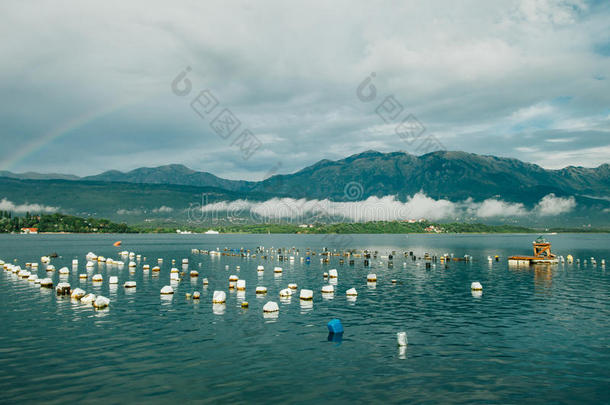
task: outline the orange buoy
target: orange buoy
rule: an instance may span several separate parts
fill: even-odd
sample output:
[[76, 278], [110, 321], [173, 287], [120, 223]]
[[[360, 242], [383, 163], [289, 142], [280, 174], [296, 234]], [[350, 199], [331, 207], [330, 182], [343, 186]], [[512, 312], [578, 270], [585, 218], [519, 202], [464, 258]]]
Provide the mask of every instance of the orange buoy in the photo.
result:
[[120, 241], [115, 241], [117, 242], [113, 243], [113, 246], [117, 246], [115, 247], [121, 246], [122, 242]]

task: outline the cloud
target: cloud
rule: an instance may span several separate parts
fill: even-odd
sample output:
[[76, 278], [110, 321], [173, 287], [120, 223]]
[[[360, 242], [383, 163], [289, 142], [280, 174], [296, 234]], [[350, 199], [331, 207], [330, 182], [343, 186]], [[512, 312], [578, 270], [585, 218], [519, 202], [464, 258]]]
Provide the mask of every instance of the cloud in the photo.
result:
[[444, 199], [436, 200], [420, 192], [408, 198], [406, 202], [398, 201], [394, 196], [370, 197], [363, 201], [349, 202], [335, 202], [328, 200], [314, 200], [283, 198], [275, 198], [260, 202], [241, 200], [218, 202], [192, 208], [189, 212], [190, 219], [201, 218], [212, 213], [226, 212], [228, 218], [238, 218], [249, 217], [255, 222], [262, 222], [268, 219], [287, 220], [294, 223], [309, 222], [317, 220], [328, 222], [343, 220], [357, 222], [407, 220], [411, 219], [446, 220], [461, 216], [476, 217], [484, 219], [495, 217], [502, 218], [519, 217], [536, 214], [553, 216], [568, 212], [575, 207], [574, 197], [559, 198], [552, 194], [543, 197], [533, 210], [529, 210], [521, 203], [511, 203], [496, 199], [488, 199], [482, 202], [475, 202], [471, 199], [460, 202], [453, 202]]
[[119, 209], [115, 212], [119, 215], [138, 215], [142, 214], [143, 211], [139, 209]]
[[[570, 164], [591, 165], [586, 148], [608, 147], [608, 106], [610, 102], [610, 80], [596, 80], [610, 70], [610, 57], [598, 51], [600, 38], [608, 37], [609, 8], [593, 3], [565, 0], [509, 0], [502, 2], [474, 0], [461, 8], [452, 1], [410, 1], [391, 6], [376, 2], [361, 3], [312, 1], [294, 7], [277, 0], [254, 6], [241, 3], [229, 8], [221, 1], [184, 3], [168, 11], [162, 2], [138, 1], [104, 4], [61, 0], [57, 3], [3, 2], [0, 6], [0, 36], [20, 39], [0, 43], [4, 62], [0, 68], [0, 121], [2, 125], [1, 149], [14, 151], [24, 157], [19, 161], [4, 160], [7, 169], [70, 172], [86, 176], [108, 169], [125, 170], [155, 164], [180, 163], [229, 178], [259, 179], [280, 160], [282, 173], [292, 172], [324, 158], [336, 159], [373, 147], [385, 152], [402, 149], [415, 154], [417, 145], [405, 145], [375, 112], [377, 105], [390, 93], [449, 149], [516, 157], [555, 167]], [[222, 139], [188, 106], [195, 93], [210, 88], [222, 108], [229, 108], [243, 124], [235, 134], [246, 128], [259, 135], [263, 145], [253, 157], [244, 160], [231, 139]], [[170, 83], [185, 66], [193, 68], [188, 77], [194, 88], [191, 95], [179, 98], [170, 91]], [[370, 103], [360, 102], [355, 95], [357, 85], [373, 71], [378, 98]], [[514, 149], [542, 144], [549, 155], [569, 145], [573, 153], [550, 159], [544, 154]], [[568, 143], [544, 142], [543, 130], [576, 139]], [[595, 142], [583, 134], [593, 131], [600, 135]], [[44, 25], [55, 27], [51, 34], [38, 29]], [[50, 133], [49, 142], [39, 142]]]
[[470, 208], [476, 207], [474, 211], [475, 215], [480, 218], [499, 217], [506, 217], [523, 216], [528, 213], [523, 203], [508, 203], [500, 200], [492, 199], [487, 199], [477, 207], [473, 204]]
[[539, 215], [548, 216], [553, 216], [558, 215], [569, 212], [575, 208], [576, 204], [575, 198], [571, 196], [567, 198], [558, 197], [552, 193], [543, 197], [537, 205], [536, 204], [535, 210]]
[[46, 206], [44, 205], [34, 203], [34, 204], [27, 203], [21, 204], [16, 204], [5, 198], [0, 201], [0, 210], [6, 211], [10, 211], [16, 213], [24, 213], [28, 212], [33, 213], [50, 213], [58, 211], [59, 207]]
[[160, 206], [162, 207], [155, 208], [151, 211], [154, 213], [170, 213], [174, 211], [175, 210], [171, 207], [165, 206]]

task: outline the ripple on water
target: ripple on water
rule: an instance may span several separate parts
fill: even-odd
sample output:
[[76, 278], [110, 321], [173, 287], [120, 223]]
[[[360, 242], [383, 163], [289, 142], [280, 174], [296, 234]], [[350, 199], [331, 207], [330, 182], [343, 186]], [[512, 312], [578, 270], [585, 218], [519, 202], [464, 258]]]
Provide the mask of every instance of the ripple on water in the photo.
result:
[[[372, 267], [340, 265], [336, 256], [329, 265], [319, 263], [316, 256], [311, 264], [265, 261], [261, 259], [188, 255], [192, 247], [283, 245], [320, 248], [325, 240], [307, 235], [231, 235], [212, 240], [198, 234], [186, 239], [170, 235], [125, 235], [123, 242], [149, 259], [152, 268], [162, 256], [161, 272], [142, 272], [142, 260], [132, 274], [126, 267], [99, 265], [86, 270], [84, 254], [90, 250], [115, 259], [112, 236], [94, 235], [42, 235], [37, 239], [18, 239], [2, 234], [0, 244], [21, 262], [33, 260], [50, 251], [60, 251], [63, 257], [52, 260], [56, 268], [70, 267], [72, 258], [78, 257], [80, 265], [66, 276], [70, 285], [111, 298], [109, 310], [99, 311], [5, 272], [0, 273], [0, 310], [4, 328], [0, 346], [0, 389], [6, 402], [30, 402], [44, 397], [46, 402], [84, 401], [99, 397], [110, 403], [183, 401], [268, 402], [272, 400], [386, 402], [517, 402], [539, 397], [549, 401], [573, 401], [602, 402], [610, 379], [606, 366], [610, 360], [607, 342], [610, 286], [607, 272], [600, 267], [565, 265], [539, 270], [508, 269], [504, 262], [487, 263], [487, 255], [506, 255], [527, 251], [532, 235], [409, 237], [407, 247], [403, 235], [356, 236], [353, 242], [361, 247], [373, 247], [380, 251], [407, 250], [474, 255], [471, 263], [451, 262], [448, 269], [438, 265], [428, 269], [409, 260], [399, 260], [393, 268], [374, 260]], [[608, 235], [595, 235], [584, 243], [577, 236], [557, 235], [553, 243], [555, 250], [582, 258], [610, 256]], [[188, 278], [176, 284], [174, 296], [160, 296], [159, 289], [168, 283], [171, 259], [185, 257], [199, 273], [198, 281]], [[246, 279], [246, 293], [228, 293], [226, 305], [215, 312], [211, 299], [213, 290], [227, 290], [228, 277], [239, 264], [239, 279]], [[279, 291], [291, 283], [314, 291], [313, 302], [279, 298]], [[338, 271], [333, 299], [325, 299], [319, 291], [327, 283], [321, 275], [335, 267]], [[328, 341], [326, 323], [337, 316], [346, 328], [342, 341]], [[277, 301], [281, 307], [277, 318], [266, 320], [261, 307], [268, 301]], [[136, 281], [138, 287], [132, 291], [107, 285], [108, 278], [116, 274], [121, 285], [128, 280]], [[409, 346], [403, 351], [396, 346], [396, 331], [408, 331]], [[472, 297], [470, 282], [479, 280], [485, 288], [481, 297]], [[356, 301], [349, 301], [344, 292], [353, 286], [359, 292]], [[262, 298], [253, 293], [256, 285], [268, 286], [268, 293]], [[201, 291], [200, 301], [185, 298], [186, 292]], [[95, 285], [90, 278], [98, 272], [105, 281]], [[377, 283], [367, 284], [366, 275], [377, 273]], [[284, 268], [280, 278], [272, 271], [276, 264]], [[261, 274], [255, 270], [260, 263], [268, 270]], [[55, 272], [48, 274], [56, 284], [60, 276]], [[247, 310], [239, 307], [244, 299], [251, 305]], [[78, 279], [81, 273], [89, 273], [89, 279]], [[202, 285], [203, 278], [209, 279], [209, 289]], [[38, 277], [48, 275], [39, 268]]]

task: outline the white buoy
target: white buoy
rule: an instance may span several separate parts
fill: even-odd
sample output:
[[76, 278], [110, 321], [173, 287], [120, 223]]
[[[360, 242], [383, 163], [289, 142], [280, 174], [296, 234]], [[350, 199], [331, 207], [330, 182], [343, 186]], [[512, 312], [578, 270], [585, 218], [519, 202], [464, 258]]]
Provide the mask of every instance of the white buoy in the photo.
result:
[[268, 301], [263, 307], [263, 312], [270, 313], [275, 312], [279, 312], [279, 307], [277, 303], [273, 301]]
[[257, 266], [257, 271], [259, 272], [263, 272], [264, 270], [264, 266], [260, 265]]
[[160, 291], [161, 294], [164, 295], [169, 295], [174, 294], [174, 291], [172, 287], [168, 285], [165, 285]]
[[290, 297], [292, 294], [292, 290], [290, 288], [287, 288], [280, 290], [279, 295], [281, 297]]
[[355, 288], [351, 288], [347, 290], [346, 293], [347, 296], [357, 296], [357, 290]]
[[74, 266], [78, 266], [78, 261], [77, 259], [73, 259], [72, 261], [72, 265]]
[[170, 280], [176, 281], [180, 280], [180, 275], [177, 273], [170, 273]]
[[482, 291], [483, 289], [483, 288], [480, 282], [472, 282], [471, 285], [471, 290], [478, 291]]
[[367, 275], [367, 282], [375, 282], [377, 281], [377, 277], [376, 274], [372, 273], [371, 273]]
[[178, 274], [179, 272], [179, 270], [177, 268], [173, 267], [172, 269], [171, 267], [170, 274]]
[[305, 289], [301, 289], [300, 292], [300, 299], [303, 300], [312, 300], [313, 298], [313, 290]]
[[182, 260], [182, 264], [188, 264], [189, 262], [190, 261], [186, 258], [183, 258]]
[[161, 270], [159, 266], [154, 266], [152, 269], [153, 272], [160, 272], [160, 270]]
[[74, 299], [80, 300], [82, 298], [86, 295], [86, 293], [83, 289], [79, 288], [77, 288], [73, 290], [71, 294], [71, 298]]
[[47, 265], [46, 267], [46, 271], [51, 272], [51, 271], [55, 271], [55, 266], [51, 265]]
[[88, 277], [89, 276], [85, 273], [81, 273], [80, 275], [79, 273], [79, 278], [82, 279], [87, 279]]
[[296, 290], [298, 287], [296, 283], [290, 283], [289, 285], [288, 283], [288, 288], [290, 288], [292, 290]]
[[239, 279], [238, 276], [234, 275], [230, 275], [229, 280], [230, 281], [235, 282]]
[[136, 288], [136, 281], [126, 281], [124, 284], [124, 288]]
[[57, 295], [69, 295], [71, 290], [71, 287], [69, 283], [63, 282], [59, 282], [56, 287], [56, 291]]
[[54, 287], [53, 286], [53, 282], [51, 278], [42, 278], [39, 283], [41, 287], [50, 288]]
[[95, 300], [94, 302], [93, 300], [93, 305], [96, 309], [100, 309], [105, 308], [109, 306], [110, 300], [107, 298], [103, 296], [97, 296]]
[[25, 270], [21, 270], [16, 274], [21, 278], [29, 278], [30, 274], [31, 275], [30, 271]]
[[257, 286], [256, 289], [256, 294], [266, 294], [267, 292], [267, 288], [262, 286]]
[[30, 274], [29, 278], [28, 276], [28, 281], [33, 282], [35, 282], [38, 278], [39, 277], [35, 274]]
[[203, 285], [207, 286], [209, 283], [208, 279], [207, 278], [203, 278]]
[[242, 279], [238, 279], [236, 283], [236, 287], [238, 291], [245, 291], [246, 289], [246, 281]]
[[70, 273], [70, 271], [67, 267], [63, 267], [59, 269], [59, 274], [65, 275]]
[[226, 294], [224, 291], [220, 291], [216, 290], [218, 291], [214, 291], [212, 300], [213, 304], [222, 304], [226, 302]]
[[199, 291], [195, 291], [194, 293], [193, 291], [193, 299], [200, 299], [200, 293]]
[[190, 272], [190, 277], [192, 278], [196, 278], [200, 275], [199, 274], [197, 271], [193, 270], [191, 271]]
[[102, 282], [103, 280], [103, 278], [101, 274], [96, 274], [92, 277], [92, 281], [97, 282]]
[[283, 271], [282, 267], [274, 267], [274, 273], [282, 273]]
[[324, 285], [321, 290], [322, 293], [326, 294], [330, 294], [334, 293], [334, 287], [331, 285]]
[[80, 299], [81, 303], [88, 304], [92, 304], [95, 300], [97, 295], [90, 293], [88, 294], [87, 294]]
[[338, 278], [338, 273], [336, 269], [330, 269], [328, 273], [328, 277], [331, 278]]
[[116, 276], [113, 276], [109, 277], [109, 284], [118, 284], [118, 277]]
[[398, 346], [407, 346], [408, 342], [407, 336], [406, 332], [398, 332], [397, 335], [397, 342]]
[[129, 268], [134, 268], [138, 265], [133, 261], [130, 261], [128, 265]]
[[144, 264], [142, 268], [145, 272], [146, 271], [150, 270], [150, 265], [148, 264]]

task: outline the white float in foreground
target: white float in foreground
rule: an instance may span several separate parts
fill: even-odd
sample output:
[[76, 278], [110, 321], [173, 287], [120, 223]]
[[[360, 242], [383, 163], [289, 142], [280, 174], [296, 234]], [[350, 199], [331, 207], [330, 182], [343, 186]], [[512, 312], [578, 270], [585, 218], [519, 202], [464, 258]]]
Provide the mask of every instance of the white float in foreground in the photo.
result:
[[69, 295], [70, 293], [71, 288], [69, 283], [64, 282], [60, 282], [56, 287], [56, 293], [59, 295]]
[[338, 278], [338, 273], [336, 269], [332, 269], [330, 270], [329, 270], [328, 274], [329, 278]]
[[377, 277], [376, 274], [372, 273], [371, 273], [367, 275], [367, 282], [375, 282], [377, 281]]
[[357, 290], [355, 288], [351, 288], [347, 290], [346, 293], [347, 296], [357, 296]]
[[263, 307], [263, 312], [268, 313], [279, 312], [279, 307], [277, 303], [272, 301], [268, 301]]
[[81, 303], [88, 304], [92, 304], [95, 300], [97, 295], [90, 293], [81, 298]]
[[108, 307], [110, 300], [107, 298], [103, 296], [98, 296], [93, 303], [93, 305], [96, 309], [100, 309]]
[[407, 346], [408, 343], [407, 336], [406, 332], [402, 331], [404, 332], [398, 332], [397, 335], [397, 342], [398, 346]]
[[300, 299], [303, 300], [312, 300], [313, 298], [313, 291], [308, 289], [301, 289], [300, 292]]
[[214, 291], [212, 300], [213, 304], [222, 304], [226, 302], [226, 294], [224, 291], [220, 291], [216, 290], [218, 291]]
[[124, 284], [124, 288], [136, 288], [136, 281], [126, 281]]
[[111, 276], [109, 279], [109, 284], [118, 284], [118, 277], [116, 276]]
[[236, 287], [238, 291], [245, 291], [246, 289], [246, 281], [242, 279], [238, 279], [236, 283]]
[[71, 298], [79, 300], [85, 296], [86, 294], [86, 293], [83, 289], [79, 288], [77, 288], [71, 292]]
[[101, 274], [96, 274], [92, 277], [92, 281], [96, 282], [100, 282], [103, 281], [103, 278]]
[[172, 287], [167, 285], [163, 287], [160, 292], [163, 295], [169, 295], [174, 293], [174, 291]]
[[274, 273], [282, 273], [283, 271], [282, 267], [275, 267], [274, 269]]
[[256, 294], [266, 294], [267, 292], [267, 288], [262, 286], [257, 286], [256, 289]]
[[330, 294], [334, 293], [334, 287], [331, 285], [326, 285], [322, 287], [321, 292], [326, 294]]
[[292, 290], [290, 288], [287, 288], [280, 290], [279, 295], [281, 297], [290, 297], [292, 294]]
[[44, 278], [40, 280], [40, 286], [43, 287], [48, 288], [52, 288], [53, 286], [53, 282], [51, 278]]
[[483, 288], [480, 282], [472, 282], [471, 285], [471, 290], [476, 291], [482, 291]]

